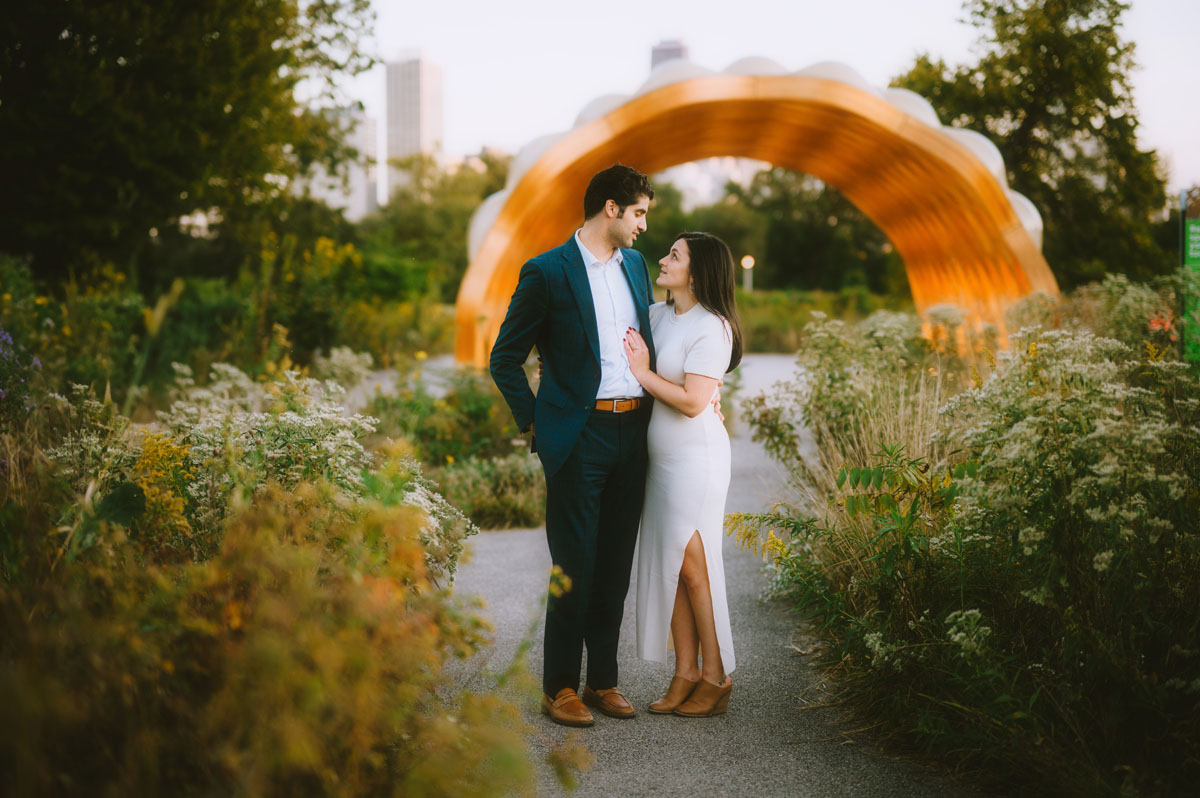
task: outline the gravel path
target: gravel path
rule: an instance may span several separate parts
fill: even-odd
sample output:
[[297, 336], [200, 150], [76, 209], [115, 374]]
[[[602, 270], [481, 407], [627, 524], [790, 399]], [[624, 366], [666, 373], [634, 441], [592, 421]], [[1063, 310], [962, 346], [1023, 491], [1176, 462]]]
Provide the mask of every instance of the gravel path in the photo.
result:
[[[593, 767], [581, 776], [578, 796], [852, 796], [963, 796], [976, 794], [913, 763], [886, 756], [855, 732], [853, 722], [835, 710], [805, 707], [822, 701], [822, 679], [809, 667], [804, 624], [781, 603], [760, 600], [765, 581], [760, 560], [727, 536], [724, 547], [729, 605], [738, 663], [729, 713], [708, 720], [646, 714], [645, 705], [659, 697], [671, 678], [670, 666], [638, 660], [635, 653], [635, 584], [630, 587], [621, 639], [621, 688], [640, 713], [634, 720], [614, 720], [598, 714], [595, 726], [577, 733], [596, 758]], [[486, 532], [471, 540], [472, 557], [460, 568], [455, 587], [460, 594], [476, 594], [485, 601], [484, 613], [495, 627], [495, 643], [482, 660], [457, 669], [463, 687], [487, 690], [490, 675], [510, 662], [533, 619], [541, 615], [538, 598], [545, 590], [550, 561], [543, 529]], [[787, 476], [749, 437], [745, 424], [734, 424], [733, 475], [726, 511], [763, 511], [784, 494]], [[564, 795], [544, 759], [551, 742], [563, 740], [569, 732], [537, 714], [536, 697], [529, 697], [529, 719], [538, 731], [531, 743], [538, 766], [538, 795]], [[781, 355], [749, 355], [743, 365], [741, 396], [754, 396], [791, 372], [792, 359]], [[533, 670], [540, 672], [541, 626], [528, 656]]]

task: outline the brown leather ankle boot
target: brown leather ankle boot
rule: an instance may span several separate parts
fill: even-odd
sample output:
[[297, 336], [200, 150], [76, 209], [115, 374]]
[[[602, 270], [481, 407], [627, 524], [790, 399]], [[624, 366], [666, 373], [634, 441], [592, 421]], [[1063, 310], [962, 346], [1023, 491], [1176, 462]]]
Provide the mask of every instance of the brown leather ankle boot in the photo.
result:
[[701, 680], [693, 682], [680, 676], [673, 676], [665, 695], [660, 699], [648, 705], [648, 711], [654, 714], [670, 714], [681, 704], [687, 700]]
[[719, 714], [726, 713], [733, 685], [732, 678], [727, 675], [724, 683], [720, 686], [715, 685], [702, 678], [689, 698], [674, 710], [675, 715], [687, 717], [707, 717]]

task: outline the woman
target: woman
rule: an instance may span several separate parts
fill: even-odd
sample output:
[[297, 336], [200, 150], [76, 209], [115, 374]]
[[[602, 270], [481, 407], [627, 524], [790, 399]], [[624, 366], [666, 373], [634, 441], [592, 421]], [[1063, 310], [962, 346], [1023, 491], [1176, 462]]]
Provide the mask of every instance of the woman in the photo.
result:
[[730, 698], [735, 665], [725, 589], [722, 553], [724, 506], [730, 475], [729, 437], [711, 402], [723, 375], [737, 366], [741, 358], [741, 334], [734, 301], [735, 268], [729, 248], [717, 237], [703, 233], [683, 233], [661, 261], [657, 284], [667, 290], [667, 301], [650, 307], [650, 321], [657, 354], [657, 373], [650, 370], [646, 341], [632, 328], [626, 332], [625, 349], [634, 377], [655, 399], [647, 436], [649, 464], [639, 543], [637, 625], [638, 651], [641, 658], [663, 662], [672, 642], [675, 653], [675, 673], [663, 698], [649, 705], [651, 713], [703, 717], [725, 712]]

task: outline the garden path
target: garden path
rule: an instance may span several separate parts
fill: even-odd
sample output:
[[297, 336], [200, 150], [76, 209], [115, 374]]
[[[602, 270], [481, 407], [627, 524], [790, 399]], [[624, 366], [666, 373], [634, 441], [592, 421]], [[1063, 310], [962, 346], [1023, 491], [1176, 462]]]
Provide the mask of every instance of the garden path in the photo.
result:
[[[733, 697], [727, 715], [701, 720], [647, 714], [643, 707], [661, 694], [671, 676], [669, 667], [636, 659], [634, 621], [636, 586], [631, 586], [626, 606], [621, 645], [621, 687], [640, 712], [634, 720], [617, 720], [598, 715], [596, 725], [578, 733], [596, 759], [592, 768], [581, 775], [577, 796], [786, 796], [796, 798], [839, 796], [968, 796], [976, 793], [912, 762], [884, 754], [839, 710], [816, 707], [824, 698], [823, 678], [810, 667], [806, 653], [814, 642], [803, 623], [782, 602], [759, 599], [766, 582], [761, 560], [726, 536], [724, 548], [729, 605], [738, 660]], [[454, 669], [458, 683], [468, 689], [487, 690], [496, 674], [512, 660], [533, 619], [540, 616], [539, 597], [545, 590], [550, 561], [543, 529], [485, 532], [468, 542], [473, 555], [459, 570], [456, 591], [480, 596], [486, 603], [484, 614], [494, 626], [494, 645], [481, 658]], [[726, 511], [763, 511], [785, 494], [786, 475], [749, 436], [747, 425], [734, 421], [733, 474]], [[552, 743], [563, 740], [569, 732], [537, 714], [536, 697], [528, 697], [529, 720], [537, 731], [531, 743], [538, 770], [538, 795], [564, 795], [544, 759]], [[791, 373], [793, 358], [785, 355], [747, 355], [738, 396], [754, 396]], [[542, 653], [540, 624], [528, 656], [535, 669]]]

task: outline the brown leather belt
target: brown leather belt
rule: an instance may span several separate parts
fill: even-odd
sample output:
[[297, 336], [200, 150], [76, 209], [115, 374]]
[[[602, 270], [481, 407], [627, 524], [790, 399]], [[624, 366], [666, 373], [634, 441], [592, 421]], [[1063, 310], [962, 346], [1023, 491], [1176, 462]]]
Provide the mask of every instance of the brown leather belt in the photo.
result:
[[638, 409], [641, 405], [643, 400], [640, 398], [600, 400], [596, 400], [595, 409], [609, 412], [620, 413], [629, 412]]

